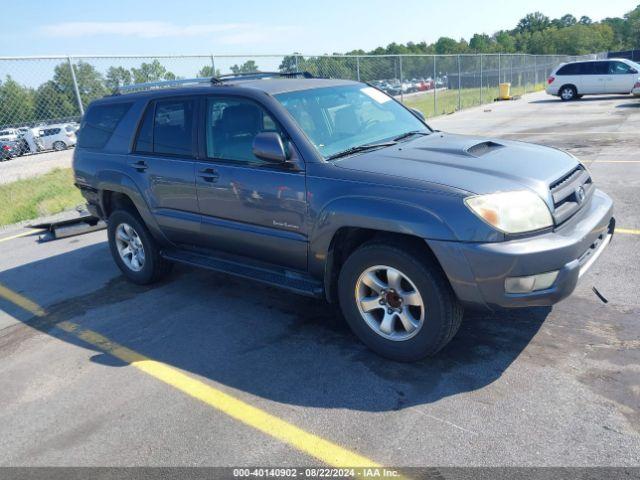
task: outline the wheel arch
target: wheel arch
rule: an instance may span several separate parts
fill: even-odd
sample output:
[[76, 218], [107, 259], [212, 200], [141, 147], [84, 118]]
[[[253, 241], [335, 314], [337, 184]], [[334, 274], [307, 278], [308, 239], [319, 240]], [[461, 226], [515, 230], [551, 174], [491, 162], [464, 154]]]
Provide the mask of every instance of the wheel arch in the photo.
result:
[[143, 196], [132, 179], [126, 175], [122, 174], [116, 174], [100, 180], [98, 189], [100, 193], [100, 210], [104, 219], [107, 220], [110, 214], [117, 208], [123, 208], [130, 211], [133, 210], [143, 221], [155, 239], [163, 245], [170, 245], [170, 241], [166, 237], [161, 230]]
[[402, 243], [433, 258], [436, 264], [440, 264], [424, 239], [431, 238], [446, 240], [454, 240], [455, 236], [450, 228], [433, 212], [411, 205], [372, 198], [347, 198], [333, 202], [323, 210], [310, 237], [309, 271], [313, 276], [324, 279], [325, 294], [329, 302], [336, 300], [336, 282], [341, 266], [349, 255], [360, 246], [372, 240], [394, 244]]

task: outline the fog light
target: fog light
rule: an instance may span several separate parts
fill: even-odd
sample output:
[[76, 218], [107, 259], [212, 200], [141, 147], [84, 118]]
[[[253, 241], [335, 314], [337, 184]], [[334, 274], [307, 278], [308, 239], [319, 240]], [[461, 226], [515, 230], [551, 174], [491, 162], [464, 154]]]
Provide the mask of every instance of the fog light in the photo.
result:
[[528, 293], [547, 289], [551, 287], [557, 278], [559, 271], [554, 271], [535, 275], [519, 277], [507, 277], [505, 280], [505, 289], [506, 293]]

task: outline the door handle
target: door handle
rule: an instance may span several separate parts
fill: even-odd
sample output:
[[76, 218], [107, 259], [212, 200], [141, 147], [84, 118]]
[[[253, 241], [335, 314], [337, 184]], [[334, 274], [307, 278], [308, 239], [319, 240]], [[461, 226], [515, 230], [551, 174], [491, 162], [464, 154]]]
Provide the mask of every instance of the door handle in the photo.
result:
[[219, 177], [219, 174], [212, 168], [206, 168], [202, 170], [201, 169], [199, 175], [204, 181], [212, 183], [216, 181]]
[[140, 160], [136, 162], [132, 162], [130, 165], [135, 169], [140, 172], [141, 172], [145, 171], [148, 167], [147, 163], [143, 160]]

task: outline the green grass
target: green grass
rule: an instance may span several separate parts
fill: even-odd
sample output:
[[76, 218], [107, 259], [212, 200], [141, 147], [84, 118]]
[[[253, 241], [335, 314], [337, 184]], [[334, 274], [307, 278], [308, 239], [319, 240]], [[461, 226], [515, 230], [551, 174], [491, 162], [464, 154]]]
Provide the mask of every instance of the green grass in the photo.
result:
[[0, 226], [14, 223], [60, 212], [74, 207], [85, 202], [79, 191], [73, 184], [73, 174], [70, 168], [54, 170], [46, 174], [5, 184], [0, 186]]
[[[404, 102], [406, 106], [420, 110], [428, 117], [456, 112], [459, 106], [457, 89], [451, 89], [436, 92], [436, 100], [434, 105], [434, 97], [433, 92], [419, 95], [406, 97]], [[481, 92], [481, 88], [476, 88], [460, 89], [460, 100], [461, 108], [463, 109], [493, 102], [498, 96], [498, 87], [484, 87]], [[512, 96], [525, 94], [525, 90], [524, 86], [512, 86], [511, 91]], [[526, 92], [539, 91], [544, 89], [544, 85], [540, 83], [535, 85], [527, 85]]]

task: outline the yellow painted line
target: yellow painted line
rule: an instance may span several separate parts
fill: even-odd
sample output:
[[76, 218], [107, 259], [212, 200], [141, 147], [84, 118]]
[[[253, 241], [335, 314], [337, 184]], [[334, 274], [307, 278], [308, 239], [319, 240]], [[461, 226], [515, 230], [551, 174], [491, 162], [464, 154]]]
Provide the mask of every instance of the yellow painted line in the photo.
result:
[[640, 235], [640, 229], [631, 229], [619, 228], [615, 228], [615, 232], [613, 233], [618, 233], [629, 234]]
[[23, 237], [34, 234], [39, 233], [43, 231], [42, 229], [32, 229], [21, 233], [6, 237], [0, 238], [0, 243], [3, 242]]
[[[63, 321], [56, 324], [56, 327], [117, 358], [153, 377], [237, 420], [323, 462], [328, 465], [341, 468], [363, 467], [382, 468], [382, 466], [371, 460], [330, 441], [308, 432], [259, 408], [253, 406], [231, 395], [202, 382], [166, 364], [156, 361], [118, 344], [95, 332], [81, 327], [73, 322]], [[43, 317], [47, 314], [44, 309], [25, 297], [5, 287], [0, 284], [0, 297], [39, 317]]]
[[22, 295], [9, 289], [1, 284], [0, 285], [0, 296], [11, 303], [12, 303], [36, 316], [41, 317], [46, 314], [45, 310], [40, 307], [39, 305]]

